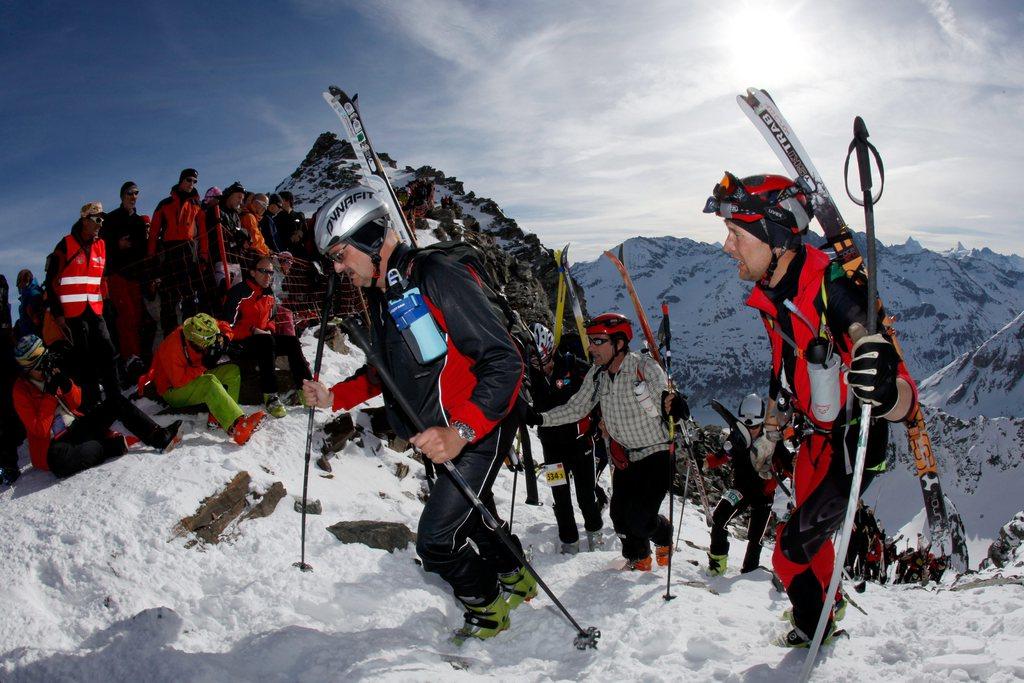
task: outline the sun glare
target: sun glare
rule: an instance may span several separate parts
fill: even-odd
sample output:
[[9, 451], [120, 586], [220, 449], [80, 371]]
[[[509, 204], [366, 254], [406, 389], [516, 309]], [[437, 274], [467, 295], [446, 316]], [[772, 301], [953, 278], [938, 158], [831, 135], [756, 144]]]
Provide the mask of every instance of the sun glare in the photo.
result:
[[739, 8], [731, 10], [725, 37], [732, 59], [735, 76], [746, 85], [755, 84], [769, 84], [774, 87], [797, 78], [809, 66], [806, 39], [799, 29], [799, 14], [792, 6], [785, 7], [775, 3], [742, 3]]

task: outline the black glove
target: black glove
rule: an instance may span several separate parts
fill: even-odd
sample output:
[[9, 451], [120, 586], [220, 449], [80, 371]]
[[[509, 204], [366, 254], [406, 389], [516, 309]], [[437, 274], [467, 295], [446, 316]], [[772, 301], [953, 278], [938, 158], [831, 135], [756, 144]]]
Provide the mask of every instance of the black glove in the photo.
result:
[[227, 350], [228, 343], [223, 334], [218, 334], [212, 343], [204, 349], [203, 356], [203, 362], [204, 366], [211, 369], [219, 363], [221, 356], [225, 354]]
[[523, 403], [525, 407], [522, 410], [522, 419], [523, 423], [529, 426], [538, 426], [542, 424], [542, 416], [531, 405]]
[[13, 485], [20, 475], [20, 470], [16, 467], [0, 467], [0, 485]]
[[852, 352], [851, 368], [848, 377], [848, 384], [861, 403], [876, 406], [878, 415], [885, 415], [895, 407], [899, 397], [896, 381], [899, 357], [891, 343], [879, 333], [862, 337], [855, 343]]
[[57, 394], [58, 390], [64, 392], [69, 392], [72, 387], [72, 379], [55, 364], [53, 357], [47, 360], [48, 352], [44, 358], [44, 364], [39, 368], [43, 375], [44, 385], [44, 391], [51, 394]]
[[[680, 420], [684, 421], [690, 419], [690, 411], [686, 397], [675, 392], [666, 391], [662, 392], [662, 408], [663, 416], [666, 420], [670, 417], [676, 420]], [[666, 396], [672, 396], [669, 409], [666, 413], [664, 409]]]

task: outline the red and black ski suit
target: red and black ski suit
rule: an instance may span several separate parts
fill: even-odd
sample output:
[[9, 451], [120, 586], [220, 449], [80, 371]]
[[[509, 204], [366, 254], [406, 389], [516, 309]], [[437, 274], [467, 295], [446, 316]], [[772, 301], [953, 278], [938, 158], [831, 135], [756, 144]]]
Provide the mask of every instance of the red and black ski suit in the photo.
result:
[[[847, 331], [853, 322], [866, 323], [866, 288], [844, 275], [839, 265], [832, 265], [824, 252], [805, 245], [792, 261], [781, 281], [773, 289], [755, 287], [746, 303], [761, 313], [770, 341], [773, 361], [770, 394], [773, 401], [788, 393], [795, 415], [814, 430], [801, 444], [794, 463], [795, 507], [778, 528], [773, 566], [786, 588], [792, 604], [795, 626], [809, 636], [813, 634], [823, 605], [835, 558], [831, 537], [842, 523], [850, 490], [859, 427], [860, 403], [847, 390], [845, 375], [840, 376], [840, 404], [845, 406], [834, 421], [825, 423], [812, 417], [808, 366], [802, 352], [814, 338], [831, 333], [843, 363], [850, 366], [852, 343]], [[889, 423], [880, 417], [870, 427], [862, 491], [869, 485], [874, 475], [884, 470]], [[784, 301], [790, 298], [808, 321], [803, 321], [784, 307]], [[897, 372], [914, 390], [916, 402], [916, 387], [901, 360]], [[785, 341], [779, 331], [795, 341], [798, 351]]]
[[[399, 244], [387, 265], [410, 277], [418, 287], [447, 343], [447, 354], [425, 365], [419, 364], [390, 315], [385, 297], [377, 288], [364, 289], [371, 324], [370, 339], [405, 398], [428, 426], [447, 426], [458, 420], [474, 430], [476, 438], [451, 462], [498, 520], [491, 488], [518, 427], [518, 416], [512, 409], [518, 396], [525, 366], [508, 332], [481, 288], [479, 277], [472, 270], [437, 252], [414, 259], [415, 252]], [[497, 574], [517, 571], [519, 562], [444, 474], [437, 479], [418, 523], [417, 551], [425, 570], [437, 573], [452, 586], [456, 596], [469, 604], [487, 604], [499, 595]], [[348, 409], [383, 392], [372, 371], [366, 368], [331, 388], [334, 410]], [[385, 388], [383, 394], [388, 420], [398, 436], [408, 439], [417, 432]]]

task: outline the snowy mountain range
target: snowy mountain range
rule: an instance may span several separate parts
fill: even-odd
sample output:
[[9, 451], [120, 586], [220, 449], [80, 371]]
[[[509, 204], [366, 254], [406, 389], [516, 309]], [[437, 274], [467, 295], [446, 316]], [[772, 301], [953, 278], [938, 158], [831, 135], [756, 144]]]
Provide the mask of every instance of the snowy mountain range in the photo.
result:
[[981, 415], [988, 417], [1024, 416], [1024, 322], [1024, 313], [1021, 313], [977, 348], [964, 353], [952, 362], [923, 381], [920, 386], [921, 398], [927, 404], [963, 418]]

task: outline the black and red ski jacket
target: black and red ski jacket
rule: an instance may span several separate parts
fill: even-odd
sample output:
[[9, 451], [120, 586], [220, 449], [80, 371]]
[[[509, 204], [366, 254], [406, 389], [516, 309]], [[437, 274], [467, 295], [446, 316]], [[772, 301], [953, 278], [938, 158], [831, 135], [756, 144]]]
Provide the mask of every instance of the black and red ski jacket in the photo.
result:
[[[843, 363], [848, 368], [851, 360], [852, 342], [847, 332], [853, 322], [866, 323], [866, 289], [839, 272], [830, 273], [830, 260], [824, 252], [811, 246], [804, 246], [791, 263], [783, 279], [770, 291], [756, 285], [746, 303], [760, 312], [770, 340], [772, 355], [772, 376], [769, 394], [772, 399], [777, 399], [784, 385], [790, 387], [794, 408], [823, 431], [831, 430], [833, 423], [816, 420], [812, 414], [808, 365], [802, 353], [814, 338], [830, 332]], [[897, 374], [910, 385], [917, 401], [917, 387], [901, 359]], [[847, 395], [846, 373], [840, 373], [840, 403], [845, 406]], [[786, 309], [783, 302], [789, 298], [802, 313], [805, 321]], [[780, 331], [794, 341], [798, 348], [794, 349], [785, 341]], [[841, 410], [835, 422], [844, 420], [845, 411]]]
[[[477, 442], [487, 436], [507, 415], [516, 401], [524, 373], [523, 361], [504, 324], [497, 316], [482, 288], [479, 276], [469, 268], [437, 252], [417, 258], [415, 282], [447, 342], [447, 353], [426, 366], [418, 363], [388, 311], [386, 296], [377, 288], [364, 288], [371, 325], [370, 340], [398, 384], [398, 388], [428, 426], [446, 426], [456, 421], [469, 425], [475, 432]], [[334, 410], [348, 409], [382, 393], [382, 387], [367, 366], [332, 388]], [[389, 421], [399, 437], [407, 439], [417, 431], [384, 389], [383, 393]], [[399, 244], [392, 255], [388, 266], [407, 274], [413, 254], [407, 245]]]

